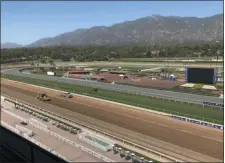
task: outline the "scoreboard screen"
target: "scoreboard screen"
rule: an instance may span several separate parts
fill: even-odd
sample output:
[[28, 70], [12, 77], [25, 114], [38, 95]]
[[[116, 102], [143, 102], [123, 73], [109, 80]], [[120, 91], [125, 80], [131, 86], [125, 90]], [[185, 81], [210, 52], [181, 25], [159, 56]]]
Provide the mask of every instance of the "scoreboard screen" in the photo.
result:
[[215, 81], [216, 72], [215, 74], [215, 69], [213, 68], [187, 68], [186, 71], [186, 78], [187, 82], [196, 83], [213, 84], [214, 84], [216, 80]]

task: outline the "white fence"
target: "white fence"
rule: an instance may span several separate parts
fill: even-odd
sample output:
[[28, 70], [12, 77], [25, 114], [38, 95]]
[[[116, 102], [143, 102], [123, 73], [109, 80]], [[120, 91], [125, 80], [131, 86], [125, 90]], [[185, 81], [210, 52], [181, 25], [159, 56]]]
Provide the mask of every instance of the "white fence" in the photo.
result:
[[30, 122], [30, 125], [32, 125], [37, 128], [38, 128], [43, 131], [49, 133], [49, 134], [54, 136], [65, 142], [74, 146], [94, 156], [106, 162], [116, 162], [112, 160], [93, 151], [87, 148], [83, 147], [83, 146], [76, 143], [66, 138], [61, 136], [61, 135], [55, 133], [40, 126], [39, 126], [32, 122]]
[[8, 114], [18, 119], [23, 122], [27, 123], [27, 120], [15, 114], [10, 112], [10, 111], [3, 109], [1, 110]]
[[48, 126], [33, 118], [30, 118], [29, 123], [33, 122], [32, 121], [37, 124], [46, 129], [48, 128]]
[[30, 136], [34, 133], [30, 130], [26, 128], [19, 125], [16, 125], [16, 127], [17, 129], [26, 133]]

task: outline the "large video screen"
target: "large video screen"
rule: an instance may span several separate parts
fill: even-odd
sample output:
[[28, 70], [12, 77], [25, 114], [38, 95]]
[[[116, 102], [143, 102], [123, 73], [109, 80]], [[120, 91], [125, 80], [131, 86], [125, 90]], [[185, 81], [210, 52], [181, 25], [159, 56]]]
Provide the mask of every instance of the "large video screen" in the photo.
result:
[[187, 72], [187, 82], [196, 83], [213, 84], [214, 82], [214, 68], [188, 68], [186, 74]]

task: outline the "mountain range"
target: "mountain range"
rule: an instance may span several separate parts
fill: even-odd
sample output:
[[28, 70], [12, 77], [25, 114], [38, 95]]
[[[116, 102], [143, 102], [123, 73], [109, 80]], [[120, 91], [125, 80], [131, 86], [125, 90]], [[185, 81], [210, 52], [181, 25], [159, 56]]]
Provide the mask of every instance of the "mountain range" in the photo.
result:
[[78, 29], [74, 31], [61, 34], [57, 36], [49, 38], [44, 38], [36, 41], [26, 46], [29, 47], [39, 47], [52, 46], [65, 45], [69, 46], [78, 45], [104, 45], [111, 44], [109, 45], [130, 44], [159, 44], [182, 43], [188, 42], [215, 41], [223, 41], [223, 14], [219, 14], [209, 17], [202, 18], [192, 17], [187, 17], [171, 16], [167, 17], [158, 15], [154, 15], [147, 17], [142, 18], [132, 21], [128, 21], [112, 25], [108, 27], [104, 26], [97, 26], [87, 29]]
[[15, 48], [24, 47], [22, 45], [15, 43], [5, 42], [7, 43], [1, 43], [1, 49], [6, 48]]

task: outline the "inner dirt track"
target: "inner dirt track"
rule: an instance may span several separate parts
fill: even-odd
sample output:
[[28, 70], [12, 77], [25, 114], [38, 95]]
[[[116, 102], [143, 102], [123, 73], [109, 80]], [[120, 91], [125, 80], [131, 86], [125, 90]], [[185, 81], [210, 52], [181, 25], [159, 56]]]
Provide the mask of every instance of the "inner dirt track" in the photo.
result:
[[90, 99], [83, 97], [76, 96], [71, 99], [64, 99], [59, 96], [61, 92], [51, 91], [46, 89], [35, 87], [25, 84], [20, 83], [16, 83], [11, 81], [1, 80], [1, 93], [17, 98], [21, 100], [26, 101], [25, 96], [29, 95], [35, 101], [37, 101], [36, 96], [38, 92], [45, 92], [51, 97], [51, 101], [47, 103], [66, 109], [64, 109], [59, 112], [65, 112], [68, 110], [78, 113], [101, 120], [105, 122], [119, 126], [142, 134], [148, 136], [186, 148], [218, 159], [223, 160], [223, 131], [218, 130], [214, 129], [178, 121], [171, 118], [161, 116], [129, 108], [128, 110], [126, 107]]

